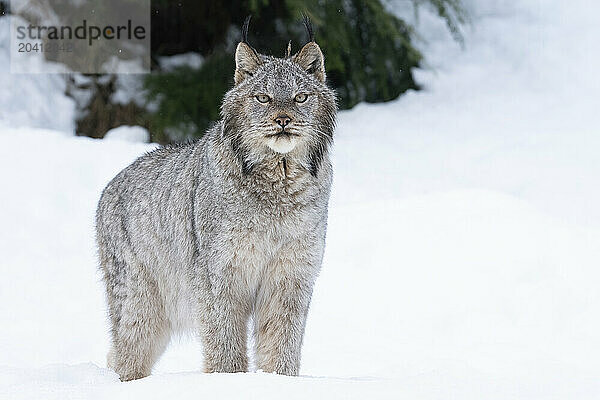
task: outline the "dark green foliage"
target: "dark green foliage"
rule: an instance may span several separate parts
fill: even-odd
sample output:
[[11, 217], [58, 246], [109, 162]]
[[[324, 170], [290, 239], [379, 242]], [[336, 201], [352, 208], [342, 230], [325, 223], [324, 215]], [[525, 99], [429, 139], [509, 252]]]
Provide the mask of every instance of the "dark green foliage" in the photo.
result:
[[223, 44], [227, 33], [231, 26], [244, 19], [242, 15], [244, 10], [235, 9], [240, 6], [232, 1], [182, 0], [152, 0], [151, 29], [151, 47], [153, 56], [173, 55], [192, 51], [200, 53], [204, 56], [212, 54], [214, 50]]
[[329, 84], [336, 89], [341, 109], [349, 108], [362, 101], [373, 102], [387, 101], [395, 98], [406, 90], [416, 87], [410, 70], [419, 64], [420, 55], [410, 44], [410, 32], [404, 23], [386, 11], [379, 0], [346, 0], [308, 1], [290, 0], [282, 1], [265, 0], [257, 1], [253, 9], [249, 10], [253, 17], [250, 33], [250, 42], [260, 51], [282, 56], [289, 39], [294, 43], [293, 52], [297, 51], [308, 39], [300, 20], [303, 13], [307, 14], [311, 19], [315, 28], [316, 38], [324, 53]]
[[[171, 72], [151, 74], [147, 76], [145, 85], [149, 93], [148, 101], [158, 101], [159, 105], [158, 111], [150, 116], [150, 129], [154, 134], [153, 139], [158, 141], [183, 140], [192, 136], [197, 136], [213, 121], [219, 119], [219, 107], [223, 93], [229, 88], [234, 68], [234, 61], [232, 56], [223, 52], [219, 52], [208, 57], [200, 70], [196, 71], [188, 67], [180, 67]], [[166, 134], [166, 137], [161, 137], [160, 133]]]
[[[200, 136], [210, 123], [218, 118], [219, 105], [225, 91], [232, 85], [233, 69], [233, 54], [239, 35], [239, 29], [247, 15], [252, 15], [248, 41], [261, 53], [283, 56], [289, 40], [293, 41], [293, 52], [297, 52], [308, 39], [301, 22], [302, 13], [309, 15], [315, 28], [316, 40], [324, 51], [329, 85], [336, 89], [341, 109], [349, 108], [362, 101], [379, 102], [393, 100], [408, 89], [419, 89], [413, 79], [412, 70], [418, 66], [421, 59], [419, 52], [411, 45], [411, 28], [387, 11], [380, 0], [265, 0], [208, 2], [195, 0], [154, 0], [153, 4], [152, 27], [152, 45], [153, 57], [178, 54], [190, 51], [200, 52], [206, 59], [200, 70], [181, 68], [171, 72], [155, 72], [147, 77], [146, 83], [151, 99], [158, 102], [158, 112], [152, 115], [150, 125], [154, 140], [181, 140], [190, 136]], [[460, 39], [459, 25], [464, 20], [459, 0], [412, 0], [416, 8], [422, 1], [434, 6], [440, 16], [446, 19], [450, 30]]]
[[362, 101], [377, 102], [392, 100], [407, 90], [417, 88], [410, 70], [418, 66], [421, 56], [410, 44], [410, 31], [404, 23], [386, 11], [378, 0], [358, 0], [350, 1], [336, 0], [327, 2], [325, 6], [311, 12], [317, 28], [319, 42], [325, 54], [327, 72], [330, 83], [337, 91], [341, 108], [349, 108]]

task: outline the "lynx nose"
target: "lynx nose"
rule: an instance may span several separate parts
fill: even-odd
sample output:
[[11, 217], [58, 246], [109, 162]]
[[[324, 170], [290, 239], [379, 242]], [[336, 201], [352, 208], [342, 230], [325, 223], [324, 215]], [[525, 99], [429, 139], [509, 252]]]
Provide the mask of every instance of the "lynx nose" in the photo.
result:
[[275, 118], [276, 123], [280, 125], [283, 128], [288, 125], [291, 121], [291, 119], [289, 116], [285, 115], [280, 115]]

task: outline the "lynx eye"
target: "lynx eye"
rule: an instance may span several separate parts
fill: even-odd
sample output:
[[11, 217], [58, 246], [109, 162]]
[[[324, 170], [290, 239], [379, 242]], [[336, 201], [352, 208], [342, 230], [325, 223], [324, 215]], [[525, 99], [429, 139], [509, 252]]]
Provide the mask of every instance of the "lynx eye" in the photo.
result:
[[261, 103], [266, 103], [270, 101], [272, 99], [267, 95], [263, 94], [259, 94], [255, 96], [257, 100]]
[[308, 97], [308, 95], [303, 93], [300, 93], [296, 95], [294, 99], [297, 103], [302, 103], [306, 101]]

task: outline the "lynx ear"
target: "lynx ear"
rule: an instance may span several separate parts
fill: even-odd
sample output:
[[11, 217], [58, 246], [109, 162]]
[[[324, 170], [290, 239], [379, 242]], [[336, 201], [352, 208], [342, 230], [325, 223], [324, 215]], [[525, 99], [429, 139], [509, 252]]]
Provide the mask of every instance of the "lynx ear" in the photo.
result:
[[240, 42], [237, 47], [235, 56], [236, 68], [234, 78], [236, 85], [242, 82], [246, 78], [253, 75], [256, 70], [261, 63], [261, 61], [255, 50], [245, 42]]
[[324, 56], [319, 46], [313, 40], [304, 46], [292, 59], [303, 68], [306, 72], [315, 76], [320, 82], [325, 82], [326, 78], [324, 63]]

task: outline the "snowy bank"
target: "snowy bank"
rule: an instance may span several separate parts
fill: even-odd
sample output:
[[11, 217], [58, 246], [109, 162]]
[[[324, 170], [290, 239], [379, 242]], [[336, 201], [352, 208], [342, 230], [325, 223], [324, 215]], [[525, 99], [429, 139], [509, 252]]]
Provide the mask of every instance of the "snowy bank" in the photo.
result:
[[[15, 130], [3, 134], [1, 179], [10, 191], [0, 212], [3, 223], [0, 240], [5, 278], [0, 283], [0, 320], [5, 321], [1, 341], [0, 398], [122, 398], [145, 395], [155, 399], [169, 393], [185, 399], [204, 394], [225, 398], [244, 392], [267, 398], [315, 396], [329, 398], [445, 398], [450, 395], [459, 398], [562, 398], [600, 392], [596, 375], [600, 363], [596, 316], [600, 311], [597, 261], [600, 257], [600, 230], [566, 224], [518, 198], [497, 191], [460, 189], [424, 195], [404, 195], [392, 200], [372, 200], [332, 205], [324, 267], [316, 287], [303, 350], [303, 378], [295, 379], [264, 374], [208, 375], [201, 374], [201, 346], [190, 338], [174, 342], [150, 377], [134, 383], [121, 384], [111, 371], [104, 369], [108, 335], [102, 286], [96, 267], [93, 233], [94, 206], [103, 187], [116, 172], [153, 145], [69, 137], [57, 132]], [[335, 198], [350, 190], [338, 177]]]

